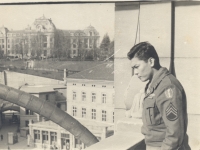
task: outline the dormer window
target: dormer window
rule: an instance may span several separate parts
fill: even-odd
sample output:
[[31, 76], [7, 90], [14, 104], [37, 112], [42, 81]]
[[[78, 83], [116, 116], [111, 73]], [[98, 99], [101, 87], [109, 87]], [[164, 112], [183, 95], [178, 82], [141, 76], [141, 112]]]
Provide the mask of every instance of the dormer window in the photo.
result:
[[49, 100], [49, 95], [47, 93], [46, 97], [46, 100]]

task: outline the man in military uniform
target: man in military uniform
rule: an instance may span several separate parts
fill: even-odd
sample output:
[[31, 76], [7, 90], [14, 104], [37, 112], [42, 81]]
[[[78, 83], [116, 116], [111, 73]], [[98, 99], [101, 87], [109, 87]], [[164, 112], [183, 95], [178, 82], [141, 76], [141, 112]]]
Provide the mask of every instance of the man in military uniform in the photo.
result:
[[145, 137], [146, 150], [190, 150], [188, 143], [188, 137], [186, 133], [187, 129], [187, 113], [186, 96], [183, 88], [179, 81], [165, 68], [161, 67], [159, 62], [159, 58], [154, 48], [150, 43], [146, 42], [142, 42], [132, 47], [127, 56], [131, 62], [131, 66], [133, 70], [135, 75], [143, 82], [148, 81], [145, 90], [145, 96], [143, 102], [143, 109], [142, 118], [143, 122], [142, 131]]

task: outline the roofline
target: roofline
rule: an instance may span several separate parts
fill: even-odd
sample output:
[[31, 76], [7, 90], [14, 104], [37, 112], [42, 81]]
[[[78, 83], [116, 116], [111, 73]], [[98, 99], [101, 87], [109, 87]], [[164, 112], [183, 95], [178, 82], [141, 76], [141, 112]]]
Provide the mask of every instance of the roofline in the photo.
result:
[[59, 88], [56, 87], [52, 89], [66, 89], [68, 87], [57, 87]]
[[[49, 92], [28, 92], [26, 93], [33, 94], [39, 94], [44, 93], [42, 94], [47, 93], [54, 93], [58, 91], [51, 91]], [[26, 92], [25, 90], [24, 92]]]
[[94, 80], [90, 79], [92, 80], [88, 79], [82, 79], [70, 78], [66, 78], [67, 81], [74, 81], [72, 80], [78, 81], [82, 81], [83, 80], [87, 82], [101, 82], [99, 83], [104, 82], [111, 82], [109, 83], [113, 82], [114, 84], [114, 80]]

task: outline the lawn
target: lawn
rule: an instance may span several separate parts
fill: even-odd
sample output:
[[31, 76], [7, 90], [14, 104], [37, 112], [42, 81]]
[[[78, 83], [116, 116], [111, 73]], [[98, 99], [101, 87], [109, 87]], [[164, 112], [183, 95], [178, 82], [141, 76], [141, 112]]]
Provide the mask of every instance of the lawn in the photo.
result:
[[69, 70], [69, 74], [71, 74], [75, 72], [79, 72], [84, 70], [92, 68], [106, 62], [98, 61], [62, 61], [44, 60], [38, 60], [34, 61], [34, 65], [33, 68], [28, 68], [26, 67], [27, 61], [20, 60], [14, 61], [12, 61], [0, 60], [0, 71], [9, 69], [11, 71], [28, 74], [44, 77], [60, 80], [63, 80], [64, 73], [63, 71], [64, 69], [68, 69]]

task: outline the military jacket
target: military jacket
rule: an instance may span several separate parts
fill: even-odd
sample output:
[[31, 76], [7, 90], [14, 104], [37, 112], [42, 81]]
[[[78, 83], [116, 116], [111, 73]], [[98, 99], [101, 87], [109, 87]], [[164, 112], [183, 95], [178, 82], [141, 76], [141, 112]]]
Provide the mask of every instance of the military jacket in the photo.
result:
[[143, 108], [142, 119], [143, 121], [142, 132], [145, 136], [145, 143], [150, 146], [161, 147], [161, 150], [175, 150], [190, 149], [187, 142], [187, 136], [186, 132], [187, 128], [187, 117], [186, 96], [184, 90], [182, 86], [178, 80], [171, 74], [169, 72], [166, 68], [160, 68], [153, 78], [151, 83], [146, 85], [146, 93], [145, 97], [143, 101]]

